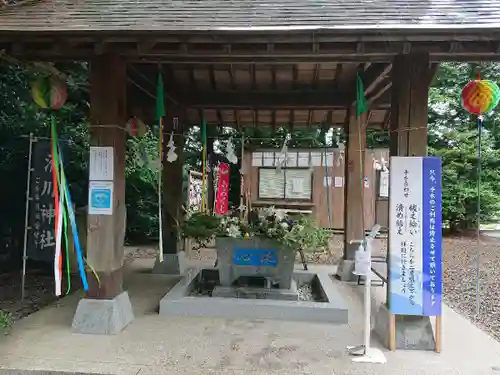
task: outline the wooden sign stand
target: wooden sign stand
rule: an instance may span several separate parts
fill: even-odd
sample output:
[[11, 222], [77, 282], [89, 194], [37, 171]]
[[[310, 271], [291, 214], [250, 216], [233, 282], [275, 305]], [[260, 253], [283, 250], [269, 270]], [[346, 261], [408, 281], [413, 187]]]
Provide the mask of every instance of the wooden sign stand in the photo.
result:
[[[440, 316], [435, 316], [436, 321], [435, 328], [434, 336], [435, 342], [435, 353], [441, 353], [442, 335], [442, 315], [438, 315]], [[390, 337], [389, 348], [392, 352], [396, 350], [396, 315], [391, 313], [390, 313], [389, 332]]]

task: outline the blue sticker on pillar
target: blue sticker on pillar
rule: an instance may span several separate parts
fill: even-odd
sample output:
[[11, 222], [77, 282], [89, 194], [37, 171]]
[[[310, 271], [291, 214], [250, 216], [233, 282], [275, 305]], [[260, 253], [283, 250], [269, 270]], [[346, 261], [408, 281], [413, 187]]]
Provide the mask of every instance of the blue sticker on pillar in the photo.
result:
[[90, 181], [89, 186], [89, 209], [88, 213], [92, 215], [112, 215], [113, 211], [113, 182], [100, 182]]

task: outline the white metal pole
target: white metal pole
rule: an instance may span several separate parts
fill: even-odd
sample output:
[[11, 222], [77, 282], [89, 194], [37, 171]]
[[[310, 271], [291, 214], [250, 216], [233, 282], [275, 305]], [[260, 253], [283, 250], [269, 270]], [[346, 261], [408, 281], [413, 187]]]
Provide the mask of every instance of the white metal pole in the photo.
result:
[[365, 258], [368, 259], [368, 264], [363, 264], [366, 269], [358, 271], [365, 273], [364, 298], [364, 341], [362, 346], [354, 347], [347, 347], [351, 354], [357, 356], [352, 362], [379, 363], [386, 363], [386, 359], [382, 351], [378, 349], [370, 347], [371, 329], [371, 256], [373, 240], [380, 230], [380, 225], [376, 224], [372, 229], [369, 235], [365, 237], [365, 241], [355, 241], [358, 242], [363, 242], [365, 254]]
[[368, 238], [365, 243], [365, 250], [367, 253], [367, 258], [369, 259], [370, 265], [367, 272], [365, 277], [364, 300], [364, 310], [365, 316], [364, 333], [364, 337], [365, 353], [369, 352], [370, 348], [371, 321], [371, 251], [372, 239]]
[[34, 140], [33, 133], [30, 133], [29, 138], [29, 152], [28, 159], [27, 182], [26, 190], [25, 209], [25, 221], [23, 251], [22, 265], [21, 296], [21, 301], [24, 301], [25, 295], [25, 282], [26, 274], [27, 252], [27, 242], [29, 226], [29, 203], [31, 199], [30, 194], [30, 189], [32, 166], [32, 152]]

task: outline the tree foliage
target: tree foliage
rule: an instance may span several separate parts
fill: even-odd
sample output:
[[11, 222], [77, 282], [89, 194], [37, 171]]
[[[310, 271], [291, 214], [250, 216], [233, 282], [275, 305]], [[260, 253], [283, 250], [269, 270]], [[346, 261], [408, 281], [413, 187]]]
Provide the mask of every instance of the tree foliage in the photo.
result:
[[[441, 157], [443, 165], [443, 219], [447, 222], [451, 229], [465, 229], [474, 228], [476, 224], [477, 202], [477, 184], [478, 170], [477, 166], [478, 132], [477, 117], [469, 114], [461, 107], [461, 91], [467, 82], [476, 78], [479, 71], [482, 78], [494, 80], [500, 74], [500, 65], [495, 63], [479, 65], [461, 63], [447, 63], [441, 65], [429, 94], [429, 154]], [[481, 147], [481, 186], [480, 190], [481, 212], [481, 221], [487, 221], [497, 218], [500, 208], [500, 175], [499, 171], [500, 155], [500, 134], [498, 130], [500, 119], [498, 112], [494, 112], [485, 116], [482, 132]]]

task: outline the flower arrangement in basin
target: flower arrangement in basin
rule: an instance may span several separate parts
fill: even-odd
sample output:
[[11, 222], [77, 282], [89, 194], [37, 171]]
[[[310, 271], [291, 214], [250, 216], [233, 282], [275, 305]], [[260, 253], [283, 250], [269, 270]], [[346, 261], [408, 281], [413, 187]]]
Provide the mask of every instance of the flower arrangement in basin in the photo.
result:
[[302, 260], [305, 265], [304, 251], [316, 251], [327, 247], [330, 236], [328, 232], [318, 227], [310, 217], [306, 216], [290, 217], [283, 211], [277, 210], [273, 207], [245, 211], [231, 211], [224, 215], [213, 215], [197, 212], [187, 214], [181, 229], [183, 236], [194, 240], [198, 247], [204, 247], [215, 238], [217, 254], [217, 265], [221, 285], [230, 286], [239, 276], [262, 276], [270, 279], [282, 289], [289, 289], [291, 285], [295, 258], [298, 251], [301, 255]]

